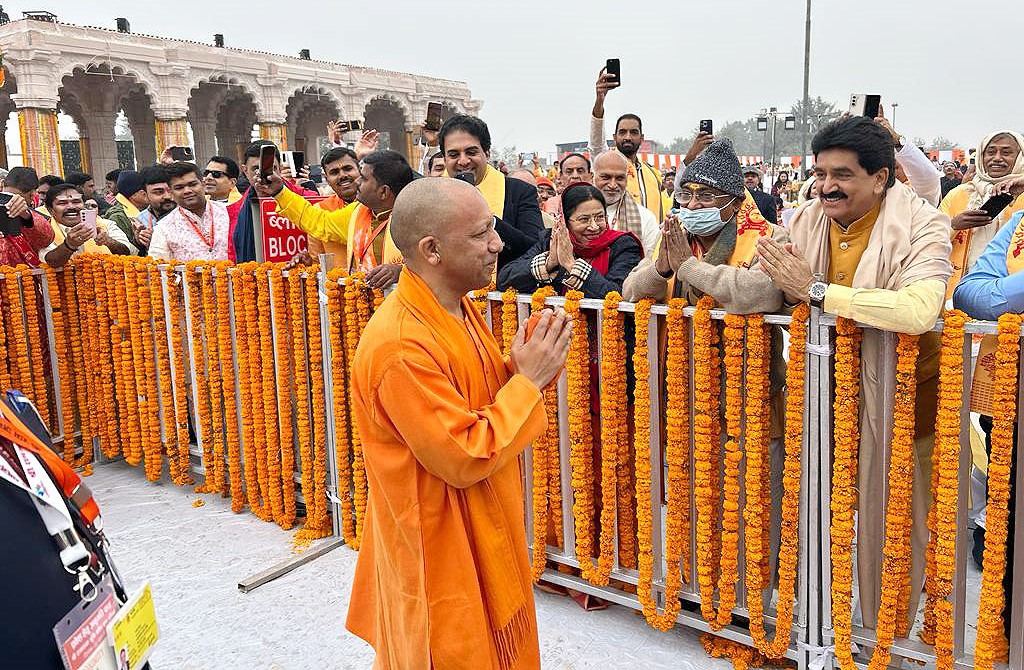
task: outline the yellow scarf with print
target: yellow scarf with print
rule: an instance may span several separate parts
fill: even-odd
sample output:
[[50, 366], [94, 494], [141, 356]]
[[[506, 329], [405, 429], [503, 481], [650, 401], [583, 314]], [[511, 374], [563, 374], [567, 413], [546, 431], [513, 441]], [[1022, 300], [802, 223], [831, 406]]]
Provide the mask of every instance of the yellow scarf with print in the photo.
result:
[[502, 219], [505, 199], [506, 178], [500, 171], [488, 164], [485, 178], [476, 186], [484, 197], [488, 204], [489, 208], [493, 215]]

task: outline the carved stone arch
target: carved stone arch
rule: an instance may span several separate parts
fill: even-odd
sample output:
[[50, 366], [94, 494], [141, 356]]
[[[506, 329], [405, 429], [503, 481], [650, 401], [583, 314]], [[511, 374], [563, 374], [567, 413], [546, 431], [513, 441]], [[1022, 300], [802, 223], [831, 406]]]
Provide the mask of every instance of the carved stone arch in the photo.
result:
[[188, 105], [188, 118], [192, 127], [197, 161], [203, 162], [213, 155], [224, 155], [240, 160], [245, 148], [251, 141], [253, 127], [264, 104], [257, 95], [258, 87], [244, 78], [233, 74], [210, 73], [197, 80], [190, 90]]
[[345, 105], [335, 92], [325, 86], [317, 84], [305, 84], [293, 91], [286, 104], [286, 120], [289, 149], [305, 151], [307, 164], [318, 162], [321, 155], [328, 147], [326, 128], [327, 122], [344, 117]]
[[380, 148], [394, 150], [409, 159], [407, 133], [410, 120], [409, 105], [393, 94], [382, 92], [370, 96], [364, 107], [364, 124], [366, 128], [376, 129], [380, 134]]

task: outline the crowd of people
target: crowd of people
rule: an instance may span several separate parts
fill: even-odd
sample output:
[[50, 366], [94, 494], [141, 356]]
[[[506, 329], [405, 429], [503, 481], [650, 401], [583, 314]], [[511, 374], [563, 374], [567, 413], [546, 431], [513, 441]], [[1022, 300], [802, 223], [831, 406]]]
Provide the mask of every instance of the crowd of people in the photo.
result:
[[[573, 325], [562, 312], [545, 315], [532, 340], [520, 332], [507, 369], [484, 324], [459, 298], [488, 284], [529, 293], [544, 285], [598, 299], [619, 291], [627, 300], [710, 297], [731, 314], [778, 312], [805, 303], [878, 329], [919, 335], [910, 606], [907, 613], [912, 625], [923, 581], [937, 394], [939, 335], [930, 331], [947, 304], [983, 320], [1024, 309], [1024, 135], [1004, 129], [986, 135], [966, 164], [948, 162], [939, 167], [884, 119], [844, 115], [821, 128], [812, 140], [814, 164], [799, 182], [783, 170], [767, 192], [761, 168], [741, 165], [729, 140], [701, 132], [678, 169], [663, 174], [640, 159], [644, 123], [636, 112], [617, 116], [606, 145], [605, 103], [620, 83], [604, 70], [597, 78], [588, 152], [563, 154], [550, 171], [537, 164], [511, 169], [491, 162], [491, 131], [481, 118], [457, 114], [424, 135], [427, 149], [416, 169], [399, 153], [380, 149], [373, 130], [349, 148], [339, 141], [319, 161], [330, 198], [312, 205], [306, 198], [320, 192], [305, 170], [291, 175], [277, 150], [273, 170], [260, 168], [267, 141], [252, 142], [239, 163], [226, 156], [211, 156], [204, 166], [163, 157], [157, 165], [105, 174], [107, 192], [99, 193], [90, 174], [39, 177], [31, 167], [12, 168], [3, 182], [9, 225], [0, 238], [0, 264], [62, 267], [77, 253], [148, 255], [161, 260], [257, 260], [254, 201], [273, 197], [279, 213], [309, 236], [309, 250], [291, 263], [310, 263], [317, 253], [330, 252], [374, 288], [395, 287], [396, 299], [371, 323], [372, 345], [360, 346], [354, 382], [371, 486], [371, 506], [349, 625], [398, 667], [418, 667], [416, 660], [473, 657], [508, 668], [537, 653], [529, 581], [501, 586], [500, 552], [510, 551], [521, 578], [526, 549], [521, 522], [508, 522], [523, 509], [494, 494], [513, 495], [522, 482], [507, 469], [538, 430], [541, 389], [561, 367]], [[885, 437], [877, 432], [884, 393], [874, 374], [862, 378], [858, 545], [860, 597], [864, 626], [874, 627], [881, 585], [883, 491], [877, 473], [884, 469]], [[413, 569], [424, 560], [484, 575], [474, 588]], [[454, 604], [472, 602], [473, 618], [504, 624], [460, 639], [452, 624], [466, 619]], [[866, 369], [881, 364], [883, 343], [878, 331], [865, 329], [861, 355]], [[781, 398], [781, 345], [773, 338], [773, 402]], [[432, 595], [398, 622], [404, 593], [425, 591]], [[773, 479], [781, 476], [779, 428], [772, 433]], [[407, 322], [420, 344], [413, 345], [388, 324]], [[393, 529], [400, 528], [424, 544], [409, 550]], [[1008, 194], [1009, 205], [995, 212], [989, 199]], [[442, 504], [456, 490], [461, 502]], [[412, 448], [415, 460], [397, 455]], [[991, 416], [980, 423], [990, 434]]]

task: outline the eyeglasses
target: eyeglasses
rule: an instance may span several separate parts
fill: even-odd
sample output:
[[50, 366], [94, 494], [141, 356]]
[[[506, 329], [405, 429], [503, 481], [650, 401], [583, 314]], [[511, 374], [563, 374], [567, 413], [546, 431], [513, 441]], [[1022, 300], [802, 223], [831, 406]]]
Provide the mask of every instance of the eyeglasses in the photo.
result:
[[676, 201], [685, 206], [695, 197], [698, 203], [704, 205], [714, 205], [717, 199], [722, 198], [732, 198], [732, 195], [717, 195], [709, 190], [694, 191], [689, 189], [684, 189], [674, 192], [673, 197]]
[[578, 217], [570, 217], [570, 220], [581, 225], [588, 226], [592, 223], [599, 225], [606, 223], [607, 219], [606, 215], [602, 213], [592, 215], [585, 215]]
[[218, 170], [204, 170], [204, 176], [211, 176], [216, 179], [219, 179], [227, 175], [225, 172]]

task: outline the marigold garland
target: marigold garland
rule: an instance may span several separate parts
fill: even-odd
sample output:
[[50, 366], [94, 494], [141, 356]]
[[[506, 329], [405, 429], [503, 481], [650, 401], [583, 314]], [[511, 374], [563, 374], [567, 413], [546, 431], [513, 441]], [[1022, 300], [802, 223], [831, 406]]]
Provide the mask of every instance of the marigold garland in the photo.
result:
[[269, 283], [273, 304], [273, 314], [275, 341], [275, 358], [265, 360], [276, 360], [277, 406], [278, 448], [268, 451], [268, 464], [271, 472], [277, 471], [278, 478], [271, 478], [271, 485], [280, 486], [281, 502], [279, 512], [275, 510], [275, 520], [283, 529], [291, 529], [296, 517], [294, 470], [294, 436], [292, 424], [292, 407], [291, 392], [292, 360], [288, 320], [288, 300], [282, 270], [278, 265], [271, 265], [269, 272]]
[[128, 463], [138, 465], [142, 460], [141, 423], [138, 411], [138, 394], [136, 380], [128, 294], [128, 280], [121, 257], [115, 257], [107, 264], [106, 281], [114, 289], [116, 308], [116, 328], [112, 329], [112, 348], [118, 350], [115, 359], [115, 381], [119, 390], [119, 397], [125, 400], [123, 404], [119, 404], [118, 412], [121, 423], [121, 437], [122, 453]]
[[312, 432], [310, 443], [312, 454], [312, 480], [310, 492], [304, 492], [306, 515], [304, 526], [296, 536], [300, 539], [308, 541], [331, 535], [331, 523], [327, 511], [326, 481], [327, 473], [326, 424], [326, 410], [323, 356], [320, 313], [319, 267], [315, 265], [307, 271], [305, 280], [308, 368], [310, 383], [312, 418]]
[[[6, 389], [12, 388], [11, 375], [8, 366], [9, 361], [7, 347], [7, 337], [5, 323], [5, 310], [0, 308], [0, 388]], [[0, 274], [6, 275], [10, 270], [8, 266], [0, 266]]]
[[[188, 297], [192, 352], [192, 367], [195, 379], [195, 388], [194, 393], [197, 400], [195, 409], [198, 419], [197, 436], [202, 448], [202, 464], [208, 474], [212, 457], [212, 421], [206, 358], [203, 342], [204, 320], [202, 287], [201, 262], [191, 261], [185, 264], [185, 288]], [[208, 483], [204, 483], [196, 486], [195, 491], [200, 493], [209, 492]]]
[[75, 348], [77, 370], [76, 375], [80, 382], [76, 388], [79, 404], [79, 418], [83, 447], [83, 454], [76, 466], [89, 466], [93, 460], [94, 438], [98, 437], [100, 410], [96, 405], [100, 398], [100, 392], [97, 387], [96, 368], [90, 363], [95, 357], [96, 337], [92, 327], [96, 324], [94, 289], [89, 256], [83, 255], [74, 259], [79, 301], [78, 326], [75, 335], [81, 339], [81, 346]]
[[472, 291], [470, 297], [480, 316], [486, 320], [489, 305], [488, 304], [488, 293], [496, 288], [493, 282], [486, 287]]
[[835, 390], [833, 409], [833, 462], [830, 535], [832, 574], [832, 624], [835, 635], [835, 652], [840, 668], [854, 668], [851, 650], [852, 564], [852, 549], [854, 534], [854, 513], [857, 505], [856, 490], [859, 442], [860, 348], [861, 332], [851, 319], [838, 318], [836, 325], [835, 358], [834, 370]]
[[[115, 385], [115, 369], [112, 363], [112, 318], [110, 314], [110, 299], [105, 281], [106, 263], [102, 258], [97, 257], [87, 262], [92, 266], [92, 277], [94, 282], [95, 314], [95, 323], [94, 328], [97, 338], [95, 349], [96, 358], [91, 362], [97, 373], [98, 387], [102, 394], [101, 399], [100, 427], [102, 452], [106, 458], [112, 459], [122, 453], [117, 409], [120, 403]], [[153, 416], [153, 422], [158, 424], [159, 417]]]
[[289, 271], [287, 282], [289, 290], [290, 336], [294, 369], [294, 382], [292, 386], [294, 390], [296, 409], [295, 415], [296, 433], [299, 448], [300, 472], [300, 487], [307, 509], [307, 520], [310, 512], [309, 507], [314, 500], [312, 467], [313, 463], [309, 359], [317, 355], [307, 343], [306, 327], [304, 319], [304, 310], [306, 303], [303, 295], [304, 279], [298, 268]]
[[991, 451], [989, 460], [985, 544], [975, 652], [975, 669], [989, 670], [1006, 652], [1005, 628], [1002, 615], [1005, 604], [1003, 581], [1005, 575], [1012, 460], [1014, 456], [1014, 429], [1017, 415], [1019, 350], [1022, 315], [1006, 313], [999, 318], [995, 369], [993, 375], [993, 427], [991, 433]]
[[[790, 337], [789, 360], [786, 371], [785, 452], [783, 471], [784, 492], [782, 505], [781, 536], [778, 565], [779, 595], [776, 616], [776, 635], [770, 643], [766, 638], [761, 590], [767, 585], [755, 567], [758, 558], [751, 553], [751, 543], [747, 541], [747, 606], [750, 612], [750, 631], [757, 649], [770, 658], [781, 658], [788, 648], [793, 619], [799, 545], [799, 526], [801, 467], [804, 419], [808, 305], [803, 303], [794, 310], [789, 328]], [[748, 319], [748, 360], [757, 361], [756, 374], [748, 374], [748, 380], [753, 376], [755, 383], [748, 382], [748, 407], [764, 407], [756, 430], [752, 429], [751, 420], [758, 414], [748, 414], [747, 444], [760, 443], [760, 447], [754, 451], [763, 462], [762, 466], [767, 469], [769, 391], [770, 341], [763, 328], [763, 317], [755, 316]], [[758, 522], [762, 533], [768, 531], [763, 516], [759, 519], [755, 511], [744, 519], [756, 535]], [[770, 508], [770, 485], [761, 489], [760, 506]], [[759, 485], [748, 476], [746, 493], [748, 502], [754, 497], [752, 490]], [[752, 452], [748, 446], [748, 459]]]
[[169, 341], [167, 336], [168, 327], [163, 296], [163, 276], [155, 264], [149, 264], [148, 269], [149, 281], [156, 287], [151, 293], [151, 305], [153, 317], [153, 331], [156, 347], [156, 364], [159, 382], [160, 400], [163, 420], [162, 425], [164, 433], [163, 448], [167, 458], [168, 466], [172, 482], [178, 482], [181, 478], [180, 463], [177, 457], [176, 434], [173, 429], [175, 413], [174, 394], [171, 371]]
[[[548, 532], [553, 526], [556, 535], [561, 535], [561, 507], [557, 408], [558, 404], [556, 386], [554, 382], [542, 390], [547, 421], [547, 428], [544, 434], [532, 443], [532, 474], [533, 486], [531, 494], [533, 517], [533, 537], [531, 571], [534, 581], [539, 580], [545, 569]], [[533, 294], [531, 301], [531, 309], [534, 313], [543, 309], [546, 298], [555, 293], [551, 287], [542, 287]]]
[[190, 443], [188, 427], [188, 388], [186, 379], [187, 355], [184, 330], [185, 323], [183, 299], [184, 283], [180, 274], [168, 270], [167, 285], [171, 318], [170, 328], [171, 336], [170, 350], [173, 354], [173, 378], [176, 456], [178, 463], [178, 479], [173, 482], [178, 485], [194, 484], [191, 474], [190, 451]]
[[[364, 273], [353, 273], [346, 282], [345, 293], [346, 313], [346, 360], [348, 384], [346, 390], [350, 391], [353, 371], [352, 367], [361, 332], [359, 307], [361, 300], [360, 296], [364, 294], [365, 277]], [[361, 543], [367, 500], [367, 484], [361, 440], [355, 423], [350, 418], [349, 425], [352, 449], [352, 476], [353, 502], [355, 514], [355, 525], [354, 546], [350, 544], [351, 548], [358, 549]]]
[[27, 271], [22, 273], [22, 282], [21, 286], [23, 298], [32, 374], [32, 399], [43, 421], [44, 425], [52, 428], [50, 414], [50, 404], [46, 381], [49, 375], [46, 371], [46, 366], [44, 358], [44, 347], [39, 315], [40, 305], [37, 295], [35, 279], [31, 272]]
[[122, 265], [125, 287], [125, 299], [127, 308], [125, 317], [130, 341], [127, 361], [123, 361], [133, 378], [132, 389], [135, 395], [128, 398], [128, 412], [134, 416], [133, 428], [136, 432], [129, 437], [131, 448], [125, 452], [125, 459], [130, 465], [137, 466], [143, 462], [145, 451], [149, 449], [148, 436], [149, 425], [145, 395], [147, 386], [143, 358], [143, 349], [141, 329], [139, 318], [140, 311], [138, 277], [130, 261], [123, 260]]
[[267, 439], [263, 385], [264, 373], [262, 339], [264, 334], [269, 335], [269, 317], [263, 310], [263, 298], [257, 277], [260, 272], [258, 263], [250, 262], [240, 266], [245, 313], [246, 358], [246, 372], [244, 376], [243, 395], [252, 400], [243, 405], [243, 423], [248, 410], [251, 423], [251, 434], [244, 433], [243, 438], [246, 444], [245, 459], [246, 495], [250, 508], [257, 517], [265, 521], [273, 521], [267, 466]]
[[28, 338], [23, 316], [24, 309], [19, 309], [22, 305], [20, 290], [21, 277], [26, 266], [21, 265], [7, 269], [4, 274], [4, 286], [5, 290], [4, 313], [6, 317], [9, 342], [8, 349], [10, 367], [11, 387], [19, 389], [26, 389], [31, 383], [31, 377], [28, 346]]
[[730, 660], [733, 664], [734, 670], [745, 670], [752, 667], [789, 667], [792, 663], [785, 658], [769, 658], [756, 649], [706, 632], [700, 639], [706, 653], [713, 658], [724, 658]]
[[77, 410], [82, 447], [82, 454], [78, 459], [72, 458], [75, 452], [74, 443], [75, 424], [73, 420], [65, 429], [65, 446], [64, 453], [73, 467], [80, 467], [91, 463], [93, 458], [93, 446], [85, 412], [87, 391], [87, 379], [82, 359], [83, 355], [82, 333], [79, 306], [80, 300], [76, 293], [79, 285], [80, 271], [78, 264], [73, 262], [65, 266], [62, 276], [67, 290], [62, 301], [68, 308], [68, 319], [69, 363], [70, 373], [67, 378], [72, 382], [74, 405]]
[[[614, 349], [615, 360], [621, 361], [623, 369], [621, 377], [617, 380], [620, 402], [619, 406], [620, 412], [617, 434], [616, 481], [616, 507], [618, 538], [619, 565], [628, 569], [637, 569], [637, 544], [635, 494], [635, 477], [630, 436], [631, 428], [629, 418], [630, 408], [628, 404], [626, 375], [627, 355], [626, 340], [624, 336], [608, 344], [602, 343], [603, 351]], [[622, 319], [624, 329], [625, 315]]]
[[694, 370], [694, 494], [696, 511], [697, 573], [702, 615], [714, 630], [718, 625], [718, 619], [713, 600], [715, 584], [719, 574], [719, 556], [722, 540], [719, 534], [720, 494], [722, 487], [720, 460], [721, 445], [720, 404], [720, 365], [717, 346], [719, 339], [718, 330], [710, 315], [710, 310], [715, 304], [712, 298], [705, 296], [699, 300], [693, 317], [694, 337], [693, 352]]
[[272, 289], [269, 277], [274, 264], [264, 263], [257, 268], [257, 284], [260, 313], [259, 322], [261, 357], [257, 367], [261, 372], [265, 442], [265, 490], [273, 520], [280, 525], [284, 517], [284, 506], [280, 460], [280, 436], [278, 426], [278, 413], [279, 409], [275, 376], [275, 367], [271, 362], [275, 360], [273, 330]]
[[501, 328], [501, 336], [500, 341], [503, 353], [506, 357], [510, 355], [512, 342], [518, 329], [518, 310], [517, 299], [518, 295], [515, 289], [510, 287], [502, 293]]
[[330, 330], [332, 397], [333, 404], [337, 478], [337, 495], [341, 502], [340, 523], [343, 538], [349, 547], [356, 548], [355, 521], [353, 514], [352, 447], [349, 425], [348, 381], [345, 337], [346, 311], [345, 294], [347, 290], [339, 283], [346, 274], [342, 268], [335, 268], [328, 273], [326, 285], [328, 303]]
[[605, 345], [601, 357], [600, 410], [601, 444], [601, 497], [600, 534], [598, 562], [592, 573], [591, 583], [605, 586], [609, 580], [615, 557], [617, 487], [618, 483], [617, 470], [621, 435], [625, 422], [626, 373], [625, 360], [615, 343], [624, 342], [623, 314], [617, 309], [622, 297], [618, 292], [612, 292], [606, 296], [602, 311], [602, 341]]
[[[681, 461], [689, 459], [679, 433], [679, 407], [678, 380], [669, 380], [673, 387], [670, 392], [673, 416], [667, 419], [675, 423], [666, 439], [666, 457], [670, 472], [667, 487], [668, 505], [665, 534], [665, 559], [667, 567], [665, 580], [664, 611], [659, 614], [652, 589], [654, 575], [653, 538], [653, 524], [661, 521], [661, 515], [652, 508], [651, 421], [649, 348], [648, 343], [652, 300], [645, 299], [638, 302], [635, 309], [635, 345], [633, 362], [636, 379], [634, 409], [634, 422], [636, 489], [636, 515], [637, 519], [639, 580], [637, 591], [644, 615], [649, 624], [658, 630], [667, 631], [674, 626], [680, 610], [679, 591], [682, 585], [680, 566], [684, 545], [689, 539], [688, 533], [684, 540], [681, 532], [684, 502], [689, 503], [688, 491], [680, 488], [682, 473], [686, 468]], [[682, 306], [677, 302], [670, 309], [669, 328], [685, 328], [682, 321]], [[679, 346], [679, 337], [671, 336], [670, 346]], [[678, 351], [673, 357], [673, 373], [680, 357]]]
[[[46, 266], [45, 271], [52, 317], [52, 325], [57, 366], [57, 377], [60, 387], [59, 398], [62, 430], [53, 430], [54, 435], [61, 434], [63, 439], [63, 460], [70, 464], [74, 461], [75, 445], [73, 436], [75, 423], [74, 386], [70, 365], [70, 349], [65, 325], [64, 296], [66, 289], [63, 271], [59, 275], [54, 267]], [[6, 360], [2, 322], [0, 317], [0, 357]], [[6, 371], [6, 363], [0, 366], [0, 386], [4, 386], [2, 376]]]
[[144, 404], [140, 405], [141, 416], [148, 424], [147, 439], [144, 445], [144, 462], [147, 479], [157, 481], [161, 477], [164, 448], [161, 438], [161, 430], [158, 411], [159, 393], [153, 339], [157, 334], [154, 330], [152, 320], [152, 293], [155, 289], [150, 282], [149, 268], [154, 262], [151, 258], [132, 263], [138, 278], [139, 294], [139, 328], [142, 345], [143, 375], [146, 383]]
[[131, 431], [123, 428], [133, 425], [128, 410], [128, 403], [124, 400], [129, 393], [125, 381], [124, 341], [127, 324], [122, 319], [122, 313], [127, 314], [127, 303], [121, 296], [125, 290], [123, 271], [123, 264], [115, 261], [104, 260], [100, 266], [100, 276], [104, 282], [105, 290], [109, 301], [106, 307], [107, 315], [107, 334], [109, 338], [109, 352], [112, 368], [109, 372], [113, 384], [112, 389], [114, 396], [111, 413], [116, 415], [117, 427], [113, 432], [118, 444], [119, 453], [125, 457], [130, 450]]
[[965, 314], [958, 310], [945, 312], [939, 366], [940, 370], [931, 492], [933, 500], [928, 513], [929, 542], [926, 548], [925, 615], [921, 638], [935, 647], [937, 669], [946, 670], [953, 668], [952, 608], [947, 599], [952, 593], [955, 567], [956, 527], [956, 515], [958, 502], [961, 408], [963, 393], [963, 355]]
[[587, 320], [580, 310], [580, 300], [584, 298], [582, 292], [571, 290], [566, 293], [564, 308], [569, 317], [573, 319], [574, 327], [566, 364], [568, 421], [573, 515], [576, 541], [575, 548], [582, 578], [589, 580], [593, 571], [595, 502], [594, 497], [593, 444], [591, 412], [590, 351]]
[[246, 501], [243, 484], [243, 472], [241, 446], [239, 441], [240, 429], [237, 407], [236, 383], [233, 345], [235, 338], [232, 332], [231, 316], [233, 312], [231, 302], [234, 286], [229, 270], [230, 263], [222, 260], [214, 266], [217, 274], [215, 288], [217, 309], [220, 315], [217, 325], [217, 332], [220, 373], [224, 406], [226, 453], [228, 469], [229, 490], [232, 510], [237, 513], [243, 511]]
[[[689, 332], [683, 311], [687, 304], [685, 298], [673, 298], [669, 300], [666, 319], [667, 339], [666, 368], [666, 436], [665, 457], [668, 464], [668, 480], [665, 555], [670, 562], [666, 579], [666, 602], [670, 594], [669, 589], [676, 580], [688, 582], [691, 571], [690, 537], [691, 533], [690, 464], [690, 361]], [[682, 558], [682, 572], [679, 572], [677, 556]]]

